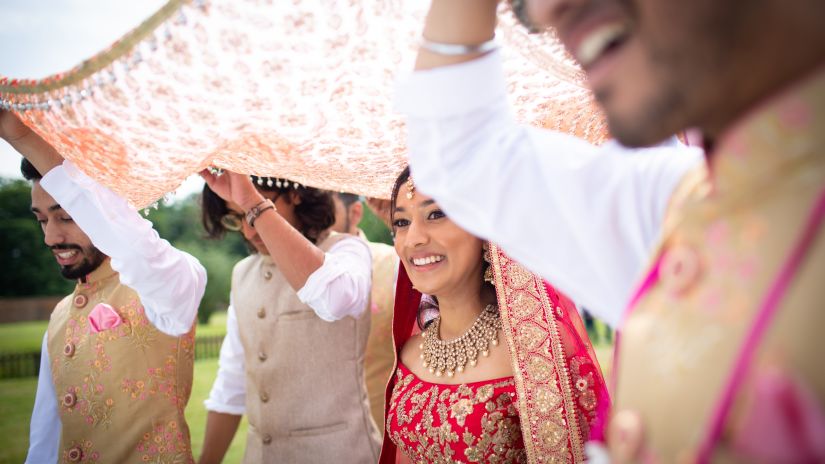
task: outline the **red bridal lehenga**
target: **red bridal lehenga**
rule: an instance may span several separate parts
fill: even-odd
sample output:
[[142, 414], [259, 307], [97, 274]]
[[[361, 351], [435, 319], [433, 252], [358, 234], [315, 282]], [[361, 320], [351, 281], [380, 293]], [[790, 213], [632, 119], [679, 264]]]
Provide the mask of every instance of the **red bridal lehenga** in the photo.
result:
[[[495, 463], [584, 462], [584, 443], [591, 439], [601, 439], [610, 403], [606, 386], [593, 350], [575, 305], [551, 286], [491, 245], [492, 262], [497, 298], [502, 324], [500, 338], [509, 350], [514, 376], [457, 385], [436, 384], [421, 380], [399, 361], [387, 388], [387, 417], [381, 464], [393, 463], [400, 453], [414, 463], [438, 463], [471, 462]], [[399, 271], [393, 328], [396, 355], [414, 332], [416, 315], [421, 296], [413, 287], [402, 266]]]

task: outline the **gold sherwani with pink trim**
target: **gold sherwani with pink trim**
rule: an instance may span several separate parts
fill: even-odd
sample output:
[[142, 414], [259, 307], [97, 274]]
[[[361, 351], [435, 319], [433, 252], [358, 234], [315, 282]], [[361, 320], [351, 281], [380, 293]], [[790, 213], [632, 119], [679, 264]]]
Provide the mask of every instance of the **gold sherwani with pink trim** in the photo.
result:
[[[612, 454], [617, 460], [670, 463], [694, 461], [710, 425], [716, 405], [755, 315], [807, 224], [825, 186], [825, 73], [821, 72], [790, 91], [778, 96], [741, 121], [721, 139], [709, 159], [707, 171], [690, 175], [672, 201], [655, 265], [659, 276], [637, 302], [623, 328], [617, 367], [618, 380], [614, 415], [608, 434]], [[825, 457], [825, 375], [819, 342], [825, 327], [825, 234], [820, 227], [786, 291], [736, 397], [712, 456], [713, 462], [821, 462]]]

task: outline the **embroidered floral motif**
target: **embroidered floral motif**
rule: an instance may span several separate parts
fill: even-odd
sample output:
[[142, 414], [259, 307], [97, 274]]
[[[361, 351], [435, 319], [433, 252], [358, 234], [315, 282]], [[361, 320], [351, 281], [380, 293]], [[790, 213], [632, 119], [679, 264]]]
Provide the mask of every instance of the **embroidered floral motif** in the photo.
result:
[[[78, 285], [75, 295], [82, 295], [58, 306], [50, 320], [48, 347], [52, 362], [52, 373], [58, 396], [59, 411], [63, 425], [61, 460], [68, 462], [134, 462], [143, 459], [149, 462], [192, 463], [191, 451], [188, 447], [188, 429], [183, 421], [183, 409], [191, 389], [194, 331], [179, 337], [171, 337], [160, 332], [150, 324], [134, 292], [118, 283], [115, 273], [111, 278]], [[95, 305], [102, 302], [110, 304], [118, 313], [124, 323], [93, 335], [89, 330], [88, 315]], [[94, 451], [85, 439], [90, 436], [97, 437]], [[147, 413], [136, 416], [130, 413], [135, 407]], [[161, 417], [165, 428], [157, 430], [156, 423]], [[150, 430], [149, 437], [141, 441], [144, 430]], [[129, 401], [140, 401], [147, 400], [144, 404], [130, 405]], [[136, 448], [139, 442], [146, 446], [140, 452]]]
[[89, 361], [91, 372], [101, 373], [103, 372], [107, 372], [111, 370], [111, 358], [106, 354], [104, 344], [99, 342], [95, 346], [95, 358]]
[[165, 363], [163, 367], [148, 368], [146, 377], [142, 378], [128, 378], [123, 380], [121, 384], [121, 391], [128, 394], [132, 400], [143, 400], [158, 395], [164, 396], [173, 404], [177, 406], [182, 410], [186, 406], [182, 402], [178, 390], [179, 386], [177, 376], [177, 357], [170, 355], [166, 359]]
[[72, 440], [68, 445], [63, 448], [61, 459], [61, 463], [73, 464], [76, 463], [84, 463], [99, 462], [100, 458], [100, 453], [94, 449], [92, 442], [88, 440], [82, 441]]
[[405, 367], [400, 366], [396, 377], [397, 381], [392, 393], [387, 423], [387, 428], [390, 437], [396, 444], [414, 463], [444, 463], [464, 462], [517, 463], [526, 462], [517, 410], [514, 401], [515, 390], [512, 378], [481, 384], [441, 385], [429, 384], [418, 379], [411, 373], [404, 374]]
[[595, 384], [594, 376], [594, 372], [596, 368], [588, 359], [581, 357], [575, 357], [570, 360], [570, 368], [573, 375], [574, 383], [579, 406], [588, 412], [589, 417], [593, 415], [597, 402], [596, 396], [593, 388]]
[[191, 455], [189, 452], [186, 435], [179, 428], [177, 421], [172, 420], [166, 423], [155, 424], [152, 431], [144, 433], [136, 449], [139, 453], [143, 462], [162, 463], [177, 463], [188, 462]]
[[136, 348], [145, 349], [149, 347], [156, 340], [153, 336], [154, 329], [145, 314], [144, 309], [137, 300], [130, 300], [127, 304], [119, 308], [119, 312], [124, 322], [124, 330], [129, 330], [128, 334], [131, 342]]
[[537, 325], [526, 323], [520, 327], [517, 334], [518, 343], [523, 346], [528, 350], [537, 350], [547, 337], [547, 331]]
[[[571, 375], [575, 370], [569, 368], [562, 339], [571, 339], [573, 321], [562, 305], [562, 299], [540, 279], [509, 258], [492, 245], [493, 266], [497, 284], [497, 295], [502, 313], [503, 331], [507, 341], [518, 348], [512, 361], [514, 369], [523, 373], [515, 382], [519, 405], [527, 411], [522, 417], [526, 422], [521, 424], [525, 439], [525, 450], [532, 462], [580, 462], [584, 461], [583, 444], [589, 434], [586, 418], [582, 416], [575, 385], [576, 379]], [[592, 402], [584, 401], [595, 408], [595, 395]]]
[[114, 400], [106, 394], [104, 386], [98, 379], [98, 375], [93, 372], [84, 377], [83, 385], [67, 387], [64, 394], [59, 400], [63, 413], [70, 415], [79, 414], [87, 424], [93, 427], [102, 425], [107, 427], [111, 425], [111, 420], [114, 407]]

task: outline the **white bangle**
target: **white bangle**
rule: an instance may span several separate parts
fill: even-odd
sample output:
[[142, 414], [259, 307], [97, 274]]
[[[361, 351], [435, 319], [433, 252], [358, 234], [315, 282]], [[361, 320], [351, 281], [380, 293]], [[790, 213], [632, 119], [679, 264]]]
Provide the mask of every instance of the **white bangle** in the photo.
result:
[[496, 49], [498, 45], [494, 38], [479, 44], [472, 45], [456, 44], [452, 44], [436, 42], [431, 41], [423, 37], [419, 46], [433, 53], [449, 56], [460, 56], [481, 53], [485, 53]]

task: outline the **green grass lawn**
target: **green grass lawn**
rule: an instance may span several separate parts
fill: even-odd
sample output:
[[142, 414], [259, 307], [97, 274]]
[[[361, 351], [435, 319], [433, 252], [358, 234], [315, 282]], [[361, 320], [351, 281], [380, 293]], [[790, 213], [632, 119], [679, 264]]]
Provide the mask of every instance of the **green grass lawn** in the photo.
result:
[[[41, 347], [43, 336], [46, 331], [48, 325], [48, 321], [34, 321], [30, 322], [20, 322], [16, 323], [0, 324], [0, 353], [32, 351], [39, 351]], [[211, 315], [209, 323], [199, 325], [196, 331], [196, 336], [221, 336], [225, 334], [226, 330], [226, 312], [216, 312]]]
[[[29, 422], [35, 394], [37, 382], [35, 378], [0, 381], [0, 463], [20, 463], [24, 461], [28, 447]], [[207, 412], [202, 404], [208, 394], [217, 371], [217, 359], [196, 360], [192, 394], [186, 412], [186, 417], [191, 431], [192, 445], [197, 459], [202, 448]], [[229, 463], [241, 462], [246, 440], [247, 422], [243, 420], [224, 462]]]
[[211, 315], [208, 324], [199, 324], [196, 330], [196, 336], [224, 336], [226, 333], [226, 319], [227, 315], [225, 311], [220, 312], [216, 312]]
[[[24, 462], [28, 447], [29, 424], [37, 385], [37, 378], [0, 380], [0, 464]], [[217, 372], [217, 359], [196, 360], [192, 394], [186, 412], [187, 421], [190, 427], [193, 449], [197, 458], [202, 447], [207, 415], [203, 402], [208, 395]], [[46, 321], [0, 324], [0, 352], [39, 351], [48, 322]], [[212, 314], [208, 325], [199, 325], [196, 332], [197, 336], [223, 336], [226, 330], [226, 312]], [[243, 420], [224, 462], [229, 463], [241, 462], [246, 439], [247, 422]]]
[[[207, 412], [203, 404], [208, 395], [217, 372], [218, 359], [208, 359], [196, 361], [192, 394], [186, 412], [187, 421], [190, 427], [193, 448], [196, 459], [200, 454], [203, 444]], [[246, 441], [247, 427], [247, 422], [245, 416], [223, 462], [232, 464], [241, 462]]]
[[[36, 378], [0, 381], [0, 464], [23, 462], [28, 446], [29, 423], [37, 384]], [[186, 412], [187, 421], [190, 427], [193, 449], [197, 458], [202, 447], [207, 415], [203, 402], [207, 397], [217, 371], [217, 359], [203, 359], [195, 362], [194, 380], [192, 394]], [[47, 327], [47, 322], [28, 322], [0, 325], [0, 352], [39, 350], [43, 334]], [[593, 335], [594, 347], [606, 379], [609, 378], [612, 362], [612, 343], [607, 342], [604, 334], [598, 330]], [[241, 461], [246, 440], [247, 423], [244, 419], [225, 459], [225, 463], [237, 463]], [[226, 325], [226, 313], [214, 313], [208, 325], [200, 325], [197, 330], [197, 336], [224, 335]]]
[[30, 417], [35, 395], [37, 382], [36, 378], [18, 379], [0, 381], [0, 420], [0, 463], [20, 463], [24, 461], [28, 445], [28, 434]]
[[31, 351], [39, 351], [41, 347], [42, 341], [49, 321], [33, 321], [31, 322], [21, 322], [4, 324], [0, 324], [0, 353]]

